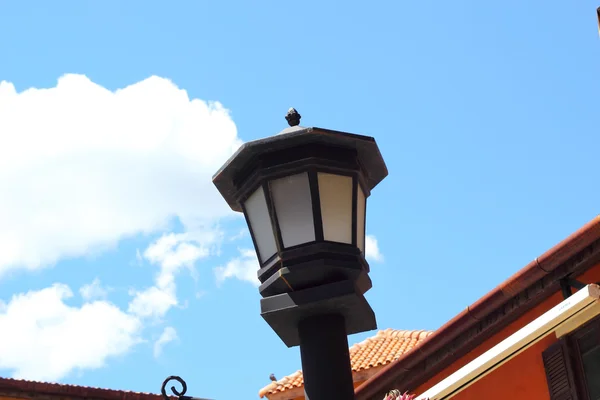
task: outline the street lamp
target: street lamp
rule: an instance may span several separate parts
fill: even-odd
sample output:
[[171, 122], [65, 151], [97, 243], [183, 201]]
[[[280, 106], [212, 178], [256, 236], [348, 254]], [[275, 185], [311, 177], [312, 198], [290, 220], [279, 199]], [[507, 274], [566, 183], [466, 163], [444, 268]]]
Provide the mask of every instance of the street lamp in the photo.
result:
[[354, 399], [354, 392], [348, 347], [347, 335], [376, 329], [375, 315], [363, 294], [373, 286], [369, 277], [369, 266], [364, 256], [365, 242], [366, 201], [374, 187], [387, 176], [387, 169], [375, 140], [370, 137], [312, 127], [299, 127], [300, 115], [293, 107], [286, 116], [290, 127], [275, 136], [246, 143], [235, 153], [213, 177], [213, 182], [232, 210], [244, 213], [259, 261], [258, 278], [260, 282], [261, 315], [288, 347], [300, 346], [306, 398], [310, 400]]

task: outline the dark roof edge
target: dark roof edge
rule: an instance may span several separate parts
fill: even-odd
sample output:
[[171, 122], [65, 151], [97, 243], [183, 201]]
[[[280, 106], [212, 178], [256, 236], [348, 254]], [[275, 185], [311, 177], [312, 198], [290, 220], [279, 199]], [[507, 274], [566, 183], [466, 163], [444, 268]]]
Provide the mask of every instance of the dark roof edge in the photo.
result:
[[573, 234], [530, 263], [497, 287], [457, 315], [427, 338], [415, 349], [403, 355], [380, 371], [355, 390], [356, 400], [369, 400], [384, 396], [387, 391], [396, 389], [395, 384], [401, 384], [400, 390], [411, 390], [445, 368], [517, 318], [556, 291], [559, 279], [576, 271], [581, 272], [600, 260], [600, 216], [597, 216]]
[[[64, 384], [53, 383], [32, 381], [7, 378], [0, 378], [0, 393], [5, 395], [22, 393], [31, 394], [38, 394], [50, 396], [55, 396], [94, 399], [109, 400], [163, 400], [163, 396], [159, 394], [126, 391]], [[175, 396], [169, 396], [170, 400], [176, 400]]]

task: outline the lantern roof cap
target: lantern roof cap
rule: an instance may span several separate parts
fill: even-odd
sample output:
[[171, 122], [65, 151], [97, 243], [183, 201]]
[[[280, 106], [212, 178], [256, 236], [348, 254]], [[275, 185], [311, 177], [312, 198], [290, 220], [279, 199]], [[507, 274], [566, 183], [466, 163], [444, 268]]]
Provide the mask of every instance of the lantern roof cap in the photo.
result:
[[213, 176], [213, 182], [230, 207], [235, 211], [242, 211], [235, 197], [237, 192], [236, 179], [240, 173], [244, 173], [250, 163], [254, 162], [261, 155], [293, 149], [295, 147], [313, 144], [330, 145], [330, 146], [356, 150], [359, 162], [362, 165], [369, 191], [388, 175], [388, 171], [376, 142], [373, 137], [314, 127], [302, 127], [298, 125], [294, 125], [273, 136], [244, 143]]

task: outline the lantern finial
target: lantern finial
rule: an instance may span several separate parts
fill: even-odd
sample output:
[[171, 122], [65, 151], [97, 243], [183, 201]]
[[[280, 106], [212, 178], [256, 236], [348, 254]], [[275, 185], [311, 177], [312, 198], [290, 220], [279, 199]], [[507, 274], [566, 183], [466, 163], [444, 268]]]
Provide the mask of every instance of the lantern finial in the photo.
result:
[[288, 123], [291, 127], [296, 126], [298, 126], [300, 122], [301, 116], [295, 108], [291, 107], [288, 111], [285, 117]]

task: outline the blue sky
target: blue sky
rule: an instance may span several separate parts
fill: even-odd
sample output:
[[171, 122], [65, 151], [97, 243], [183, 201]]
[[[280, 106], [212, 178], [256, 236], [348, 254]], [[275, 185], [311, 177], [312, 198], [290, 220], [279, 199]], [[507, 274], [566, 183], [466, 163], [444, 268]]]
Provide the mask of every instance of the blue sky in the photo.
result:
[[[506, 1], [499, 3], [468, 1], [361, 2], [99, 1], [0, 1], [0, 119], [0, 375], [129, 390], [157, 392], [165, 376], [178, 374], [188, 381], [190, 395], [220, 399], [255, 398], [273, 372], [279, 378], [300, 368], [299, 350], [286, 348], [259, 315], [259, 295], [253, 281], [255, 264], [242, 218], [230, 213], [209, 179], [239, 143], [275, 134], [286, 126], [284, 114], [291, 105], [303, 114], [303, 124], [376, 136], [391, 175], [372, 193], [367, 214], [373, 288], [367, 295], [382, 329], [435, 329], [597, 214], [597, 175], [600, 48], [593, 1]], [[351, 344], [376, 333], [370, 332], [349, 337]]]

